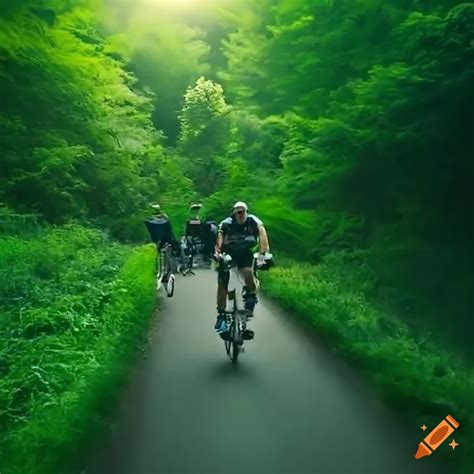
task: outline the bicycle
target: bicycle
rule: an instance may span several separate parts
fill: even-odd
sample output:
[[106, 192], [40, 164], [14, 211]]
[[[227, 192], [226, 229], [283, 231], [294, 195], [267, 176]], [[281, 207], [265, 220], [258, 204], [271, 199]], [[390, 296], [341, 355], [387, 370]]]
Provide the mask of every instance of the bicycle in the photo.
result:
[[171, 244], [167, 242], [158, 250], [157, 263], [157, 273], [156, 277], [157, 287], [157, 292], [164, 283], [164, 287], [167, 297], [171, 297], [174, 295], [175, 287], [175, 277], [172, 266], [173, 253], [173, 249]]
[[195, 250], [190, 240], [183, 236], [180, 241], [180, 256], [179, 260], [178, 273], [182, 274], [183, 276], [194, 275], [193, 266], [194, 266], [193, 262]]
[[187, 236], [188, 243], [191, 249], [192, 249], [192, 253], [193, 257], [192, 262], [193, 267], [207, 268], [210, 266], [211, 260], [210, 255], [206, 255], [205, 250], [205, 245], [201, 237], [197, 237]]
[[[225, 349], [228, 356], [233, 364], [237, 364], [239, 354], [245, 352], [243, 345], [245, 340], [253, 339], [253, 333], [247, 333], [248, 312], [243, 307], [243, 296], [245, 295], [246, 289], [241, 280], [238, 268], [234, 266], [234, 263], [230, 255], [224, 253], [219, 256], [218, 260], [219, 266], [218, 271], [222, 274], [218, 276], [224, 279], [227, 289], [227, 307], [225, 312], [227, 325], [229, 326], [228, 335], [224, 340]], [[273, 265], [272, 254], [266, 254], [262, 264], [261, 260], [261, 254], [255, 252], [252, 266], [257, 287], [258, 288], [257, 270], [267, 270]], [[241, 299], [237, 299], [237, 288], [240, 284], [242, 288], [241, 293]]]

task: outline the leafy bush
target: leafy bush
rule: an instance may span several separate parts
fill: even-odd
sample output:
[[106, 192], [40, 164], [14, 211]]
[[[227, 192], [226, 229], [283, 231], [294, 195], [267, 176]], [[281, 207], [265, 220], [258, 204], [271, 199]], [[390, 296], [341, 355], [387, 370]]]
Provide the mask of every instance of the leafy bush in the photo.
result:
[[474, 369], [448, 352], [433, 344], [429, 337], [419, 337], [404, 323], [388, 314], [383, 314], [368, 301], [366, 294], [371, 291], [374, 280], [372, 272], [365, 265], [356, 263], [348, 253], [333, 253], [319, 266], [291, 263], [282, 267], [277, 267], [262, 276], [263, 289], [270, 295], [276, 298], [286, 307], [295, 311], [330, 340], [342, 352], [353, 359], [379, 387], [384, 395], [404, 408], [415, 416], [426, 415], [446, 416], [448, 410], [459, 417], [463, 425], [462, 436], [465, 456], [457, 456], [456, 460], [464, 467], [474, 460], [473, 438], [474, 422]]
[[111, 405], [126, 364], [142, 336], [154, 308], [154, 246], [133, 249], [112, 243], [101, 232], [72, 225], [44, 232], [40, 238], [22, 240], [14, 237], [1, 237], [0, 242], [0, 296], [1, 300], [0, 337], [0, 415], [2, 455], [0, 459], [0, 472], [10, 474], [64, 472], [64, 464], [70, 461], [76, 444], [88, 435], [93, 424], [100, 426], [101, 415]]

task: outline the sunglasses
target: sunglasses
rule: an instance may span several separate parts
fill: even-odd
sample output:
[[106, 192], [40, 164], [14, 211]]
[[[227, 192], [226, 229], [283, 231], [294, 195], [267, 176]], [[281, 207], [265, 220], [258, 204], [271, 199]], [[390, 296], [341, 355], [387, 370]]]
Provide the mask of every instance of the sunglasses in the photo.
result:
[[241, 209], [237, 211], [234, 213], [238, 215], [243, 215], [245, 212], [245, 210]]

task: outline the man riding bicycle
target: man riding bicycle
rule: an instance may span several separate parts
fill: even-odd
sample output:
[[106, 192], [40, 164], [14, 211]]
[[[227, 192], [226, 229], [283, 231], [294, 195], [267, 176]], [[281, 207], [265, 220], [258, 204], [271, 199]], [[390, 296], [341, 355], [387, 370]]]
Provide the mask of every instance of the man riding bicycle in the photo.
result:
[[209, 263], [212, 257], [215, 246], [217, 233], [217, 225], [215, 222], [206, 220], [201, 218], [200, 212], [202, 205], [198, 203], [190, 205], [190, 218], [186, 221], [185, 232], [185, 238], [188, 244], [194, 253], [199, 252], [205, 262]]
[[[267, 254], [269, 250], [269, 243], [265, 228], [261, 220], [253, 214], [249, 214], [247, 205], [240, 201], [234, 204], [232, 215], [221, 222], [219, 226], [215, 252], [216, 258], [223, 252], [230, 255], [243, 277], [245, 286], [244, 305], [248, 317], [252, 317], [255, 306], [258, 301], [256, 294], [257, 289], [253, 266], [254, 257], [253, 248], [258, 241], [261, 254]], [[217, 308], [218, 314], [215, 329], [217, 333], [221, 334], [227, 331], [227, 326], [225, 313], [227, 296], [227, 286], [219, 274], [218, 278], [217, 301]]]
[[181, 250], [180, 245], [175, 238], [171, 224], [167, 214], [162, 211], [159, 204], [153, 204], [151, 207], [155, 210], [153, 217], [145, 222], [145, 224], [149, 232], [151, 240], [155, 243], [158, 253], [166, 244], [170, 244], [173, 250], [170, 263], [170, 268], [163, 278], [163, 282], [166, 282], [170, 272], [176, 272], [176, 255], [180, 253]]

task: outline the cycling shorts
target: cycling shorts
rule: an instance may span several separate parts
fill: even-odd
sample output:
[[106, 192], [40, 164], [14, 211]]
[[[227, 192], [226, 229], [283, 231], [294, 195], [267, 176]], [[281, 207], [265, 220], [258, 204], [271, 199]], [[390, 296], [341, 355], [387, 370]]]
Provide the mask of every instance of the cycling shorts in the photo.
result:
[[253, 253], [251, 249], [245, 249], [247, 250], [230, 251], [226, 252], [232, 257], [232, 259], [235, 264], [239, 269], [252, 267], [254, 258]]

